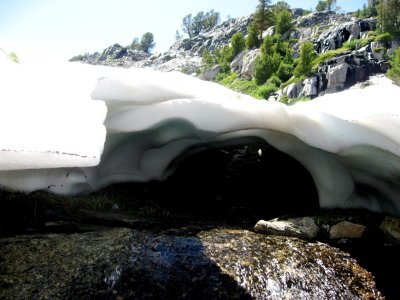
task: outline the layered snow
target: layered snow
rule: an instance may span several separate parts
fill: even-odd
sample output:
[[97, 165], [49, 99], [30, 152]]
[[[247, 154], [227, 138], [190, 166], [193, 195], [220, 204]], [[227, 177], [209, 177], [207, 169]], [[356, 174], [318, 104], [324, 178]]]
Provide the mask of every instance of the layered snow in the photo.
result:
[[72, 64], [52, 66], [21, 66], [1, 61], [0, 78], [0, 185], [10, 189], [23, 191], [44, 190], [61, 194], [88, 193], [116, 182], [141, 181], [166, 178], [171, 170], [171, 162], [191, 148], [215, 144], [222, 145], [239, 137], [260, 138], [299, 161], [311, 174], [316, 185], [321, 207], [361, 207], [400, 215], [400, 138], [398, 133], [400, 126], [400, 88], [393, 85], [388, 79], [380, 78], [371, 86], [328, 95], [313, 101], [301, 103], [289, 107], [279, 103], [256, 100], [213, 83], [202, 81], [180, 73], [164, 73], [135, 69], [118, 69]]

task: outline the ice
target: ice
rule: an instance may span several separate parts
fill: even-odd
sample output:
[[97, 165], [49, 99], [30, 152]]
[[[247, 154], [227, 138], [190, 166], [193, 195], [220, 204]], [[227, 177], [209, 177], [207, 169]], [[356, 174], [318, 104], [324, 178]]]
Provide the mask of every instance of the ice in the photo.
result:
[[[139, 69], [121, 69], [74, 64], [52, 65], [17, 65], [0, 60], [0, 184], [6, 188], [28, 192], [40, 190], [69, 195], [94, 191], [116, 182], [143, 181], [166, 178], [171, 170], [171, 162], [190, 148], [215, 144], [222, 145], [238, 137], [258, 137], [298, 160], [311, 174], [317, 187], [321, 207], [360, 207], [400, 215], [400, 119], [399, 88], [383, 77], [375, 79], [374, 84], [368, 87], [348, 90], [289, 107], [279, 103], [256, 100], [213, 83], [207, 82], [176, 72], [164, 73]], [[369, 188], [360, 191], [360, 186]]]

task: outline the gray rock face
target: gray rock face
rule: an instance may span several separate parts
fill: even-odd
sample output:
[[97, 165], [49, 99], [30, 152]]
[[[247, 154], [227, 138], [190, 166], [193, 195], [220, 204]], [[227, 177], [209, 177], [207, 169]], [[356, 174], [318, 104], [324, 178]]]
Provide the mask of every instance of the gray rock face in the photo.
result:
[[144, 52], [140, 50], [133, 50], [122, 46], [118, 44], [115, 44], [103, 50], [101, 54], [97, 52], [89, 55], [83, 56], [81, 62], [89, 64], [98, 65], [103, 65], [121, 67], [131, 67], [136, 61], [140, 61], [150, 57], [150, 54]]
[[233, 60], [230, 65], [231, 69], [231, 71], [239, 74], [241, 78], [248, 79], [248, 80], [252, 79], [255, 62], [261, 50], [257, 49], [252, 49], [254, 50], [245, 50], [239, 53]]
[[146, 67], [162, 71], [182, 71], [187, 74], [194, 74], [202, 66], [201, 57], [204, 49], [207, 49], [211, 51], [229, 44], [231, 39], [234, 34], [240, 32], [245, 36], [247, 33], [247, 28], [252, 20], [251, 16], [250, 16], [229, 20], [215, 27], [209, 31], [195, 37], [190, 40], [186, 39], [176, 41], [167, 52], [159, 55], [150, 57], [144, 60], [132, 64], [132, 67], [137, 67], [141, 68]]
[[152, 56], [144, 60], [138, 61], [133, 63], [131, 67], [140, 68], [150, 68], [155, 70], [167, 72], [174, 71], [180, 71], [187, 74], [191, 74], [196, 73], [201, 66], [201, 57], [190, 53], [190, 52], [171, 51], [156, 56]]
[[211, 51], [219, 47], [222, 47], [230, 43], [232, 36], [236, 33], [241, 32], [244, 37], [247, 33], [247, 28], [252, 21], [252, 16], [247, 16], [235, 19], [231, 19], [222, 23], [223, 24], [218, 25], [209, 31], [195, 37], [192, 40], [186, 39], [177, 42], [171, 47], [171, 51], [172, 50], [188, 51], [194, 54], [201, 56], [203, 49], [207, 48], [207, 49]]
[[326, 93], [330, 93], [339, 91], [343, 90], [346, 82], [347, 74], [347, 73], [349, 66], [346, 62], [340, 64], [329, 69], [327, 74], [328, 82]]
[[322, 66], [320, 66], [315, 76], [308, 78], [302, 82], [297, 82], [287, 86], [282, 92], [290, 98], [294, 98], [307, 97], [312, 98], [327, 93], [332, 93], [341, 91], [359, 82], [367, 80], [370, 76], [383, 73], [387, 71], [388, 65], [385, 61], [379, 61], [372, 57], [370, 45], [353, 52], [348, 51], [339, 56], [326, 61]]
[[[297, 20], [297, 26], [300, 27], [308, 27], [308, 28], [316, 26], [325, 25], [331, 25], [336, 23], [340, 20], [337, 20], [337, 15], [332, 11], [325, 11], [321, 12], [317, 12], [309, 14], [305, 16], [301, 17]], [[345, 19], [348, 21], [348, 18]]]
[[303, 81], [299, 81], [291, 84], [284, 88], [283, 90], [283, 94], [284, 94], [290, 98], [313, 98], [318, 96], [318, 94], [321, 90], [321, 77], [319, 75], [312, 77], [308, 78]]
[[329, 50], [334, 50], [342, 47], [344, 42], [353, 40], [361, 38], [361, 32], [364, 32], [376, 29], [376, 19], [367, 19], [363, 20], [353, 20], [349, 22], [343, 23], [325, 31], [317, 38], [316, 43], [316, 50], [318, 53], [325, 52]]

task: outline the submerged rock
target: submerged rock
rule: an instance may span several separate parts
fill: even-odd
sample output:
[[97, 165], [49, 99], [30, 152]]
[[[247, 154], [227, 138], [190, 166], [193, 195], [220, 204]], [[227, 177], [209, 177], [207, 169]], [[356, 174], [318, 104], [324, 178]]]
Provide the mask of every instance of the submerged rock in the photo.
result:
[[399, 242], [400, 242], [400, 219], [398, 218], [392, 217], [386, 216], [388, 217], [385, 217], [380, 226], [380, 228], [384, 233], [393, 238]]
[[361, 238], [365, 232], [366, 228], [364, 225], [354, 223], [346, 221], [343, 221], [338, 223], [330, 228], [329, 235], [331, 239], [352, 238]]
[[330, 299], [339, 297], [343, 299], [384, 299], [376, 288], [372, 275], [360, 267], [355, 260], [345, 253], [321, 243], [310, 243], [294, 238], [261, 235], [244, 230], [230, 229], [208, 229], [191, 226], [183, 228], [163, 231], [149, 230], [106, 229], [80, 234], [48, 234], [26, 235], [0, 239], [0, 299], [29, 298], [48, 298], [79, 299], [83, 298], [128, 299]]

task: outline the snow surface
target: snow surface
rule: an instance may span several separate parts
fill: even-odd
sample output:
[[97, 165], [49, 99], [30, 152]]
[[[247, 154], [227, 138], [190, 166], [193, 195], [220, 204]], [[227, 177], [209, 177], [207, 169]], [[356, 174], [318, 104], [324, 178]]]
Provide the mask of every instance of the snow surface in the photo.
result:
[[[168, 176], [167, 167], [190, 147], [216, 143], [220, 145], [237, 137], [261, 137], [273, 146], [297, 159], [311, 174], [317, 187], [321, 207], [359, 207], [400, 215], [400, 115], [399, 88], [383, 77], [375, 79], [371, 86], [328, 95], [315, 100], [288, 107], [279, 103], [256, 100], [213, 83], [202, 81], [180, 73], [163, 73], [140, 69], [121, 69], [73, 64], [47, 66], [17, 65], [0, 58], [0, 185], [10, 189], [24, 191], [45, 190], [61, 194], [74, 194], [92, 192], [115, 182], [160, 180]], [[366, 186], [372, 193], [359, 192], [359, 186]]]

